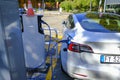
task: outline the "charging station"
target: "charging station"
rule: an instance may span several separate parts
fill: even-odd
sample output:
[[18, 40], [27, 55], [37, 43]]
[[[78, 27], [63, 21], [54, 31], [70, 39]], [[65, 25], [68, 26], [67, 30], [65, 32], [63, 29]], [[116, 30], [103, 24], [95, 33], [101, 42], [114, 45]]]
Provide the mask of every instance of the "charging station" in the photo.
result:
[[45, 55], [46, 57], [45, 50], [45, 46], [43, 45], [45, 45], [44, 41], [45, 43], [44, 37], [44, 33], [42, 29], [40, 21], [41, 21], [42, 15], [35, 15], [30, 17], [25, 14], [22, 15], [23, 25], [23, 30], [22, 34], [24, 47], [25, 61], [26, 67], [31, 68], [42, 68], [40, 67], [44, 68], [45, 64], [45, 59], [46, 59]]
[[22, 34], [19, 23], [19, 19], [18, 6], [18, 2], [15, 0], [0, 0], [0, 80], [24, 80], [28, 79], [26, 77], [26, 70], [25, 66], [24, 53], [22, 39]]
[[[51, 31], [54, 30], [54, 29], [51, 29], [49, 25], [45, 22], [40, 19], [44, 16], [43, 15], [27, 16], [26, 14], [20, 15], [19, 16], [18, 7], [18, 2], [15, 0], [0, 0], [0, 62], [0, 80], [36, 80], [37, 79], [42, 80], [40, 79], [45, 80], [45, 78], [46, 74], [45, 74], [49, 68], [50, 65], [52, 70], [52, 56], [58, 51], [52, 48], [56, 48], [57, 44], [58, 43], [54, 43], [53, 45], [53, 42], [51, 38]], [[49, 44], [46, 44], [44, 30], [48, 30], [50, 33], [50, 38], [48, 42], [47, 43]], [[51, 65], [48, 64], [47, 66], [46, 62], [46, 58], [48, 55], [49, 53], [50, 59], [50, 63]], [[43, 29], [42, 27], [42, 23], [47, 25], [48, 27], [48, 29]], [[46, 45], [48, 45], [48, 49], [46, 53], [45, 46]], [[36, 77], [37, 71], [39, 76], [37, 76]], [[53, 47], [51, 48], [50, 46], [52, 45]], [[29, 73], [30, 71], [30, 75], [29, 77]], [[57, 35], [58, 34], [56, 31], [55, 29]], [[33, 74], [36, 73], [35, 75]], [[53, 73], [53, 70], [52, 71]]]

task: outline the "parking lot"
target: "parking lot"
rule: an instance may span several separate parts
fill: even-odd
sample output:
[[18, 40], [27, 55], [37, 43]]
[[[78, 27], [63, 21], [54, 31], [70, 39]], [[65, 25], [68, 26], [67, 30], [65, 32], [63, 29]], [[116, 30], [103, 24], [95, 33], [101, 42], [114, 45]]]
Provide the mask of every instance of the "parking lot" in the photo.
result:
[[[13, 0], [1, 0], [0, 7], [0, 46], [0, 61], [1, 59], [0, 68], [0, 80], [120, 80], [120, 22], [120, 0], [96, 0], [98, 1], [92, 0], [85, 1], [79, 0], [41, 0], [43, 1], [37, 0], [21, 0], [17, 1]], [[65, 12], [61, 12], [64, 10]], [[71, 15], [69, 14], [74, 13]]]
[[[70, 13], [64, 13], [64, 12], [60, 14], [59, 11], [44, 11], [44, 17], [42, 19], [49, 24], [51, 28], [53, 28], [57, 29], [59, 37], [60, 36], [62, 36], [63, 28], [62, 23], [67, 17]], [[44, 26], [43, 25], [43, 27], [44, 27]]]
[[[66, 19], [69, 14], [70, 13], [63, 13], [61, 14], [57, 11], [45, 11], [44, 13], [44, 17], [42, 19], [46, 22], [52, 27], [50, 28], [55, 28], [57, 30], [58, 34], [58, 38], [61, 39], [62, 37], [63, 29], [62, 22]], [[46, 76], [46, 80], [51, 80], [51, 78], [54, 80], [74, 80], [71, 78], [61, 70], [61, 65], [59, 52], [60, 52], [59, 48], [60, 50], [60, 44], [58, 44], [58, 54], [57, 58], [53, 58], [53, 73], [50, 68]], [[53, 32], [52, 36], [56, 35], [54, 33]], [[47, 26], [42, 26], [45, 27]], [[48, 61], [49, 63], [49, 60]]]

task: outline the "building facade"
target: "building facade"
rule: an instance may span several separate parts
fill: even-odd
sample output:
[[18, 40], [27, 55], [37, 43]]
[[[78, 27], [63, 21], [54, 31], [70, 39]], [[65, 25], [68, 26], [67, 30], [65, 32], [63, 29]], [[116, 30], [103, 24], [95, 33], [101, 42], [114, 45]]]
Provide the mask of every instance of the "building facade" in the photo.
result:
[[120, 0], [105, 0], [104, 5], [104, 12], [111, 12], [115, 13], [120, 14]]

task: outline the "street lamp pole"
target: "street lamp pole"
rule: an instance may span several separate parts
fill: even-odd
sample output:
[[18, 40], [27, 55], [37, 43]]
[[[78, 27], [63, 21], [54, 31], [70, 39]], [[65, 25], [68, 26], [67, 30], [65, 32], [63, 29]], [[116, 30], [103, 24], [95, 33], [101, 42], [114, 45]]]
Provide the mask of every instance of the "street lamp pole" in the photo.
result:
[[105, 0], [104, 3], [104, 11], [103, 11], [104, 13], [106, 9], [106, 5], [107, 1]]
[[90, 0], [90, 12], [92, 9], [92, 0]]

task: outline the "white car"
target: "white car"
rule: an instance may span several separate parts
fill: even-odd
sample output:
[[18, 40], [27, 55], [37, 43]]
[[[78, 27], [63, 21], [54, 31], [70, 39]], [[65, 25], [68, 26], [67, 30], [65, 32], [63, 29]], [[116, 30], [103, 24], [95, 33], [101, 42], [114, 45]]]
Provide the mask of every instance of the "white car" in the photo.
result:
[[67, 20], [63, 22], [64, 26], [65, 26], [63, 40], [60, 42], [62, 42], [61, 51], [61, 62], [63, 70], [70, 76], [74, 78], [82, 79], [99, 80], [120, 80], [120, 15], [115, 14], [111, 13], [102, 13], [92, 12], [88, 12], [86, 13], [72, 14], [68, 16]]

